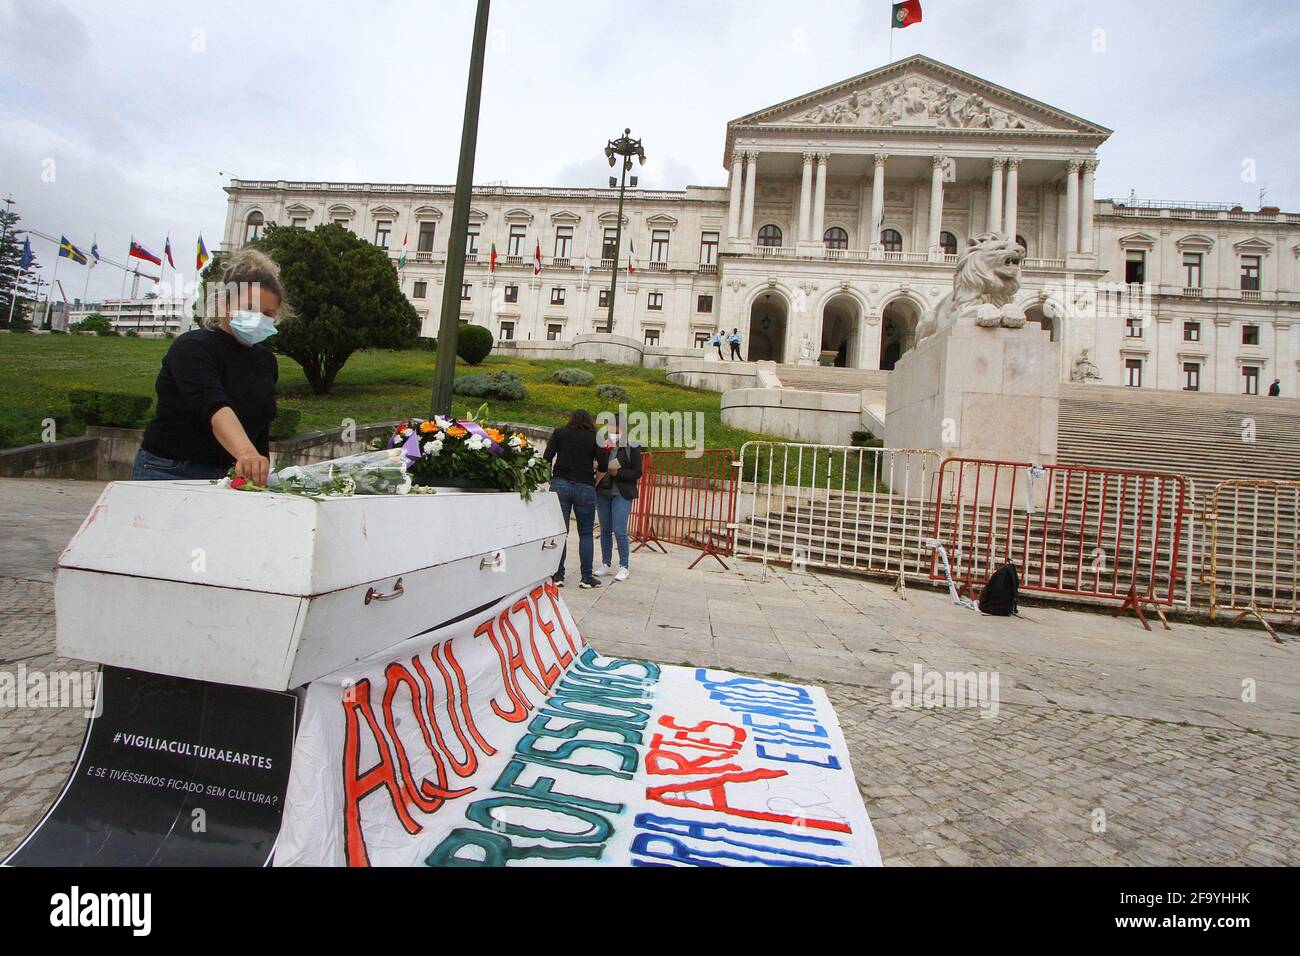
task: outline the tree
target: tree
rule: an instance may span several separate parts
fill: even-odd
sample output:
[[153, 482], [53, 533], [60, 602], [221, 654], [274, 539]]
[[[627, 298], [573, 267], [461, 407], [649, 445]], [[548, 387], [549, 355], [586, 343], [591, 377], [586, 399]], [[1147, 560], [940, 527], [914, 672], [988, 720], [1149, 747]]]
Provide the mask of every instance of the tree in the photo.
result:
[[26, 232], [19, 228], [20, 216], [7, 205], [0, 212], [0, 328], [10, 327], [9, 318], [11, 301], [16, 291], [18, 300], [14, 307], [12, 328], [22, 330], [29, 328], [25, 312], [26, 305], [35, 298], [35, 286], [32, 271], [24, 272], [20, 269]]
[[103, 314], [97, 312], [89, 315], [85, 318], [69, 327], [68, 332], [92, 332], [101, 336], [109, 336], [117, 334], [109, 321]]
[[[279, 266], [288, 301], [288, 314], [277, 322], [278, 332], [266, 344], [301, 365], [314, 394], [328, 394], [340, 370], [355, 351], [370, 348], [406, 348], [412, 346], [421, 326], [418, 314], [401, 291], [395, 267], [385, 251], [334, 223], [307, 229], [269, 225], [263, 237], [249, 244], [269, 254]], [[222, 256], [217, 256], [206, 266], [201, 283], [220, 274]]]

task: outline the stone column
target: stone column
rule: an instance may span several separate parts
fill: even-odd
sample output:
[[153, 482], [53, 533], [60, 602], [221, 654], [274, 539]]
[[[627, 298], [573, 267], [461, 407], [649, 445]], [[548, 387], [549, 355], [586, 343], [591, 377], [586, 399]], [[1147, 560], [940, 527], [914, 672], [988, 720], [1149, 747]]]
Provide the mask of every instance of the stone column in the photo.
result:
[[993, 158], [990, 182], [988, 221], [988, 232], [1001, 233], [1002, 225], [1003, 199], [1003, 171], [1006, 165], [1006, 158]]
[[821, 153], [816, 155], [818, 162], [816, 180], [812, 227], [812, 233], [808, 240], [820, 245], [823, 240], [826, 196], [829, 154]]
[[872, 258], [881, 258], [881, 239], [880, 234], [883, 223], [883, 211], [885, 176], [885, 166], [888, 156], [884, 154], [876, 154], [874, 158], [874, 169], [872, 183], [871, 219], [869, 227], [872, 233], [868, 236], [869, 242], [867, 247]]
[[1018, 205], [1018, 173], [1021, 162], [1020, 158], [1009, 158], [1007, 162], [1004, 226], [1004, 230], [1008, 238], [1014, 239], [1017, 229]]
[[1082, 163], [1072, 160], [1067, 163], [1066, 194], [1066, 255], [1078, 252], [1079, 220], [1079, 174]]
[[1098, 163], [1095, 159], [1085, 160], [1083, 165], [1082, 186], [1081, 195], [1079, 251], [1086, 255], [1092, 255], [1093, 249], [1095, 172]]
[[802, 177], [800, 200], [800, 210], [799, 229], [797, 241], [801, 243], [807, 243], [810, 239], [812, 218], [813, 166], [815, 159], [815, 154], [811, 152], [803, 152]]
[[928, 239], [927, 248], [933, 254], [939, 247], [939, 243], [942, 220], [943, 198], [944, 193], [943, 176], [946, 159], [943, 155], [934, 155], [931, 160], [932, 168], [930, 198]]
[[758, 151], [746, 151], [744, 155], [745, 161], [745, 177], [743, 207], [740, 237], [744, 242], [753, 242], [753, 218], [756, 190], [756, 180]]
[[1068, 200], [1065, 183], [1056, 183], [1057, 197], [1057, 236], [1055, 257], [1063, 260], [1066, 254], [1067, 205]]
[[732, 162], [730, 180], [730, 191], [728, 213], [728, 238], [734, 239], [739, 237], [742, 196], [743, 164], [743, 152], [735, 151], [732, 156]]

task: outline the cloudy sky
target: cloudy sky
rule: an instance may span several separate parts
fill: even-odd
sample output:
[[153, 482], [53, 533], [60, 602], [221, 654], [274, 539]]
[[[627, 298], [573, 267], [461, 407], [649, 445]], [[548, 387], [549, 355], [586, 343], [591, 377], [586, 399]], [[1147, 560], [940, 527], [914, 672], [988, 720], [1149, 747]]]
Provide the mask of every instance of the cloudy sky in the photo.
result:
[[[125, 0], [0, 0], [0, 198], [11, 194], [27, 226], [123, 258], [131, 234], [158, 253], [169, 233], [178, 266], [192, 274], [195, 235], [217, 245], [225, 218], [224, 174], [247, 178], [443, 183], [454, 181], [474, 4], [471, 0], [166, 3]], [[627, 125], [644, 140], [649, 156], [643, 186], [725, 183], [722, 150], [727, 120], [885, 64], [889, 57], [889, 0], [620, 0], [495, 0], [492, 13], [475, 181], [529, 185], [600, 186], [608, 173], [600, 150]], [[1300, 211], [1299, 21], [1289, 0], [1247, 3], [1162, 0], [922, 0], [926, 22], [894, 33], [894, 58], [920, 52], [1114, 129], [1098, 171], [1097, 196], [1237, 202], [1253, 210], [1264, 187], [1268, 203]], [[91, 273], [90, 298], [120, 294], [122, 272], [104, 266]], [[69, 298], [81, 295], [85, 273], [67, 263], [59, 274]], [[55, 256], [50, 243], [34, 244], [48, 278]]]

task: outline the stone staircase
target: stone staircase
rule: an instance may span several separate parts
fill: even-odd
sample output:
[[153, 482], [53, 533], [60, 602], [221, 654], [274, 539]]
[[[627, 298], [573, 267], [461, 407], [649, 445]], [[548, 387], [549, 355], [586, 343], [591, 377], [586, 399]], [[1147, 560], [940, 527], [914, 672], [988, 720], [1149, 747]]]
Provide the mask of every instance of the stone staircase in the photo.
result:
[[1121, 470], [1150, 470], [1184, 475], [1193, 479], [1198, 499], [1207, 496], [1218, 482], [1231, 478], [1251, 477], [1285, 480], [1300, 480], [1300, 400], [1275, 398], [1141, 390], [1118, 387], [1062, 385], [1057, 459], [1061, 463]]
[[843, 393], [860, 392], [867, 389], [885, 390], [889, 371], [832, 368], [787, 364], [781, 364], [776, 366], [776, 374], [783, 387], [800, 390]]

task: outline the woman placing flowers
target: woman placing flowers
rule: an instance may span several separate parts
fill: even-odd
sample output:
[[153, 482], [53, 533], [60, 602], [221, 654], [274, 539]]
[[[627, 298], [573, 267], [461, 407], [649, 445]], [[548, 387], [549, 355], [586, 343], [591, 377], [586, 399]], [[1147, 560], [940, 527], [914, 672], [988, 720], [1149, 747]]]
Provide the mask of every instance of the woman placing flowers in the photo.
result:
[[275, 388], [279, 372], [275, 355], [261, 343], [276, 333], [275, 321], [283, 308], [284, 292], [276, 264], [262, 252], [246, 248], [232, 255], [222, 271], [219, 283], [211, 282], [202, 327], [179, 336], [165, 355], [156, 383], [157, 410], [146, 430], [132, 470], [132, 480], [219, 479], [233, 467], [235, 476], [264, 487], [269, 473], [269, 431], [276, 414]]

